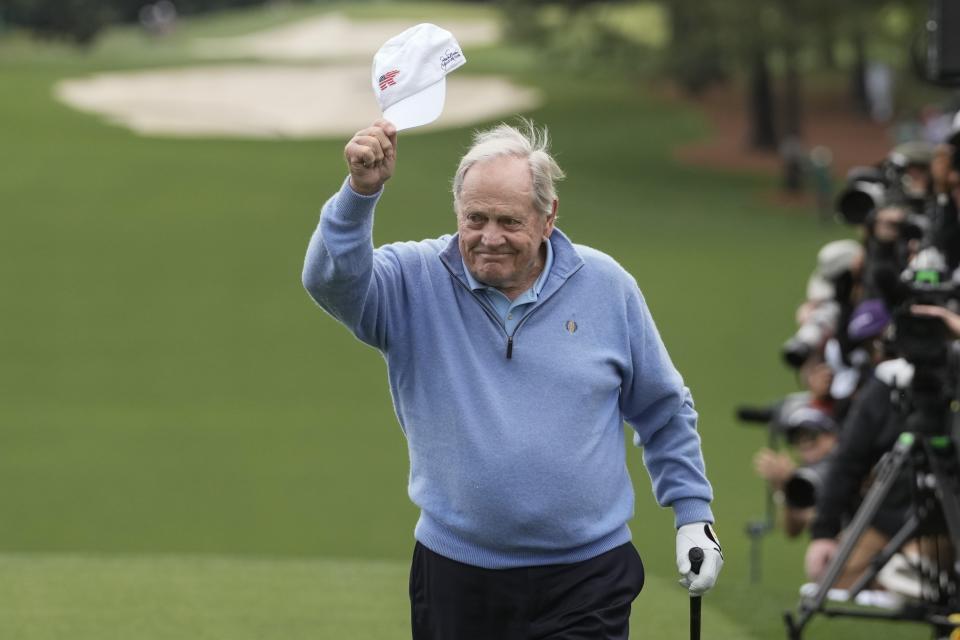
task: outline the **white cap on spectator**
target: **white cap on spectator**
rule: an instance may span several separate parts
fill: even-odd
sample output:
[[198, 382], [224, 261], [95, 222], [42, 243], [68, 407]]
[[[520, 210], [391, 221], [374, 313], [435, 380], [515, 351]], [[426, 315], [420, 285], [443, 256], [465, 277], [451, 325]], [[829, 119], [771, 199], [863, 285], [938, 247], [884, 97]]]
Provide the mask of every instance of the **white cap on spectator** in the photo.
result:
[[372, 79], [373, 88], [384, 117], [401, 130], [427, 124], [437, 119], [442, 112], [445, 96], [445, 78], [447, 74], [463, 65], [466, 61], [460, 46], [450, 32], [430, 23], [422, 23], [410, 28], [387, 41], [374, 56]]
[[808, 282], [807, 291], [807, 300], [820, 301], [833, 299], [835, 291], [833, 280], [845, 271], [851, 269], [863, 253], [863, 247], [859, 242], [852, 240], [837, 240], [823, 246], [818, 253], [816, 267]]

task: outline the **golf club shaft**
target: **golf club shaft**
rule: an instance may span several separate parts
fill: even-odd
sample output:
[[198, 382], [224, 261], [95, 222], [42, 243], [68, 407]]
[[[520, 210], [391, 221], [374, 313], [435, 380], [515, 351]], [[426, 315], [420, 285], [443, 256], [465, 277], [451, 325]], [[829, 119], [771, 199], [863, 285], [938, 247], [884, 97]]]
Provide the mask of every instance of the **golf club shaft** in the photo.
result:
[[[690, 596], [690, 640], [700, 640], [701, 618], [701, 596]], [[691, 562], [693, 573], [699, 574], [704, 558], [704, 553], [702, 549], [698, 548], [689, 549], [688, 557]]]
[[690, 599], [690, 640], [700, 640], [701, 614], [701, 596], [692, 596]]

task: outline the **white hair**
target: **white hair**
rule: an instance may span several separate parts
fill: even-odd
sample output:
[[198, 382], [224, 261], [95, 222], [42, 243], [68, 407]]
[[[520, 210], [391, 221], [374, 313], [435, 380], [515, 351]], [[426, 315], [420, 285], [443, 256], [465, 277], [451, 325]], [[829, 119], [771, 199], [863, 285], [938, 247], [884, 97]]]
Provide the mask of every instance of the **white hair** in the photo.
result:
[[532, 179], [534, 207], [546, 217], [553, 211], [553, 201], [557, 198], [556, 183], [566, 176], [549, 152], [549, 139], [547, 127], [538, 130], [532, 121], [521, 117], [521, 129], [504, 123], [490, 129], [475, 132], [472, 146], [462, 158], [454, 177], [452, 190], [455, 210], [459, 209], [459, 201], [465, 175], [470, 168], [477, 163], [500, 157], [516, 157], [527, 160]]

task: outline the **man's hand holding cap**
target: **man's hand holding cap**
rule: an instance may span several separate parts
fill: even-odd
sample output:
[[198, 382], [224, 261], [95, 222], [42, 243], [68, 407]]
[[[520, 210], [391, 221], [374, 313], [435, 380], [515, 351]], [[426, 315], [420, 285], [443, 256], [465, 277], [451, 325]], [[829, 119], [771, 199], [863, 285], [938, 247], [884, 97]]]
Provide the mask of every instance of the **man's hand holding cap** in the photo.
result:
[[363, 195], [371, 195], [377, 193], [394, 172], [397, 153], [397, 128], [387, 120], [379, 119], [371, 126], [355, 133], [346, 146], [344, 152], [350, 175], [350, 186], [356, 192]]

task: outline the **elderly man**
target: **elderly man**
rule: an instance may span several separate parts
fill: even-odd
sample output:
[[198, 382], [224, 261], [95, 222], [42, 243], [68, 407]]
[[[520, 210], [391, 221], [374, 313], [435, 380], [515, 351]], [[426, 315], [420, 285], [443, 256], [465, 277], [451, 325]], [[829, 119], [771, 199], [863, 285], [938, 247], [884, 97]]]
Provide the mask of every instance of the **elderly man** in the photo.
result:
[[[627, 639], [630, 606], [642, 587], [644, 572], [626, 523], [633, 515], [634, 494], [625, 463], [624, 420], [633, 427], [660, 504], [672, 506], [676, 516], [678, 565], [682, 583], [697, 595], [713, 586], [722, 563], [721, 549], [710, 527], [712, 491], [705, 475], [692, 399], [667, 354], [634, 279], [606, 254], [572, 243], [555, 225], [558, 203], [554, 183], [564, 175], [547, 150], [547, 135], [525, 122], [524, 131], [505, 125], [480, 133], [460, 163], [452, 186], [458, 234], [430, 240], [371, 247], [374, 208], [397, 163], [396, 128], [383, 119], [354, 135], [344, 150], [350, 176], [325, 206], [308, 249], [302, 282], [315, 301], [363, 341], [384, 353], [395, 409], [408, 442], [411, 468], [408, 494], [421, 510], [409, 586], [414, 640]], [[688, 551], [702, 547], [706, 556], [699, 574], [692, 573]]]

